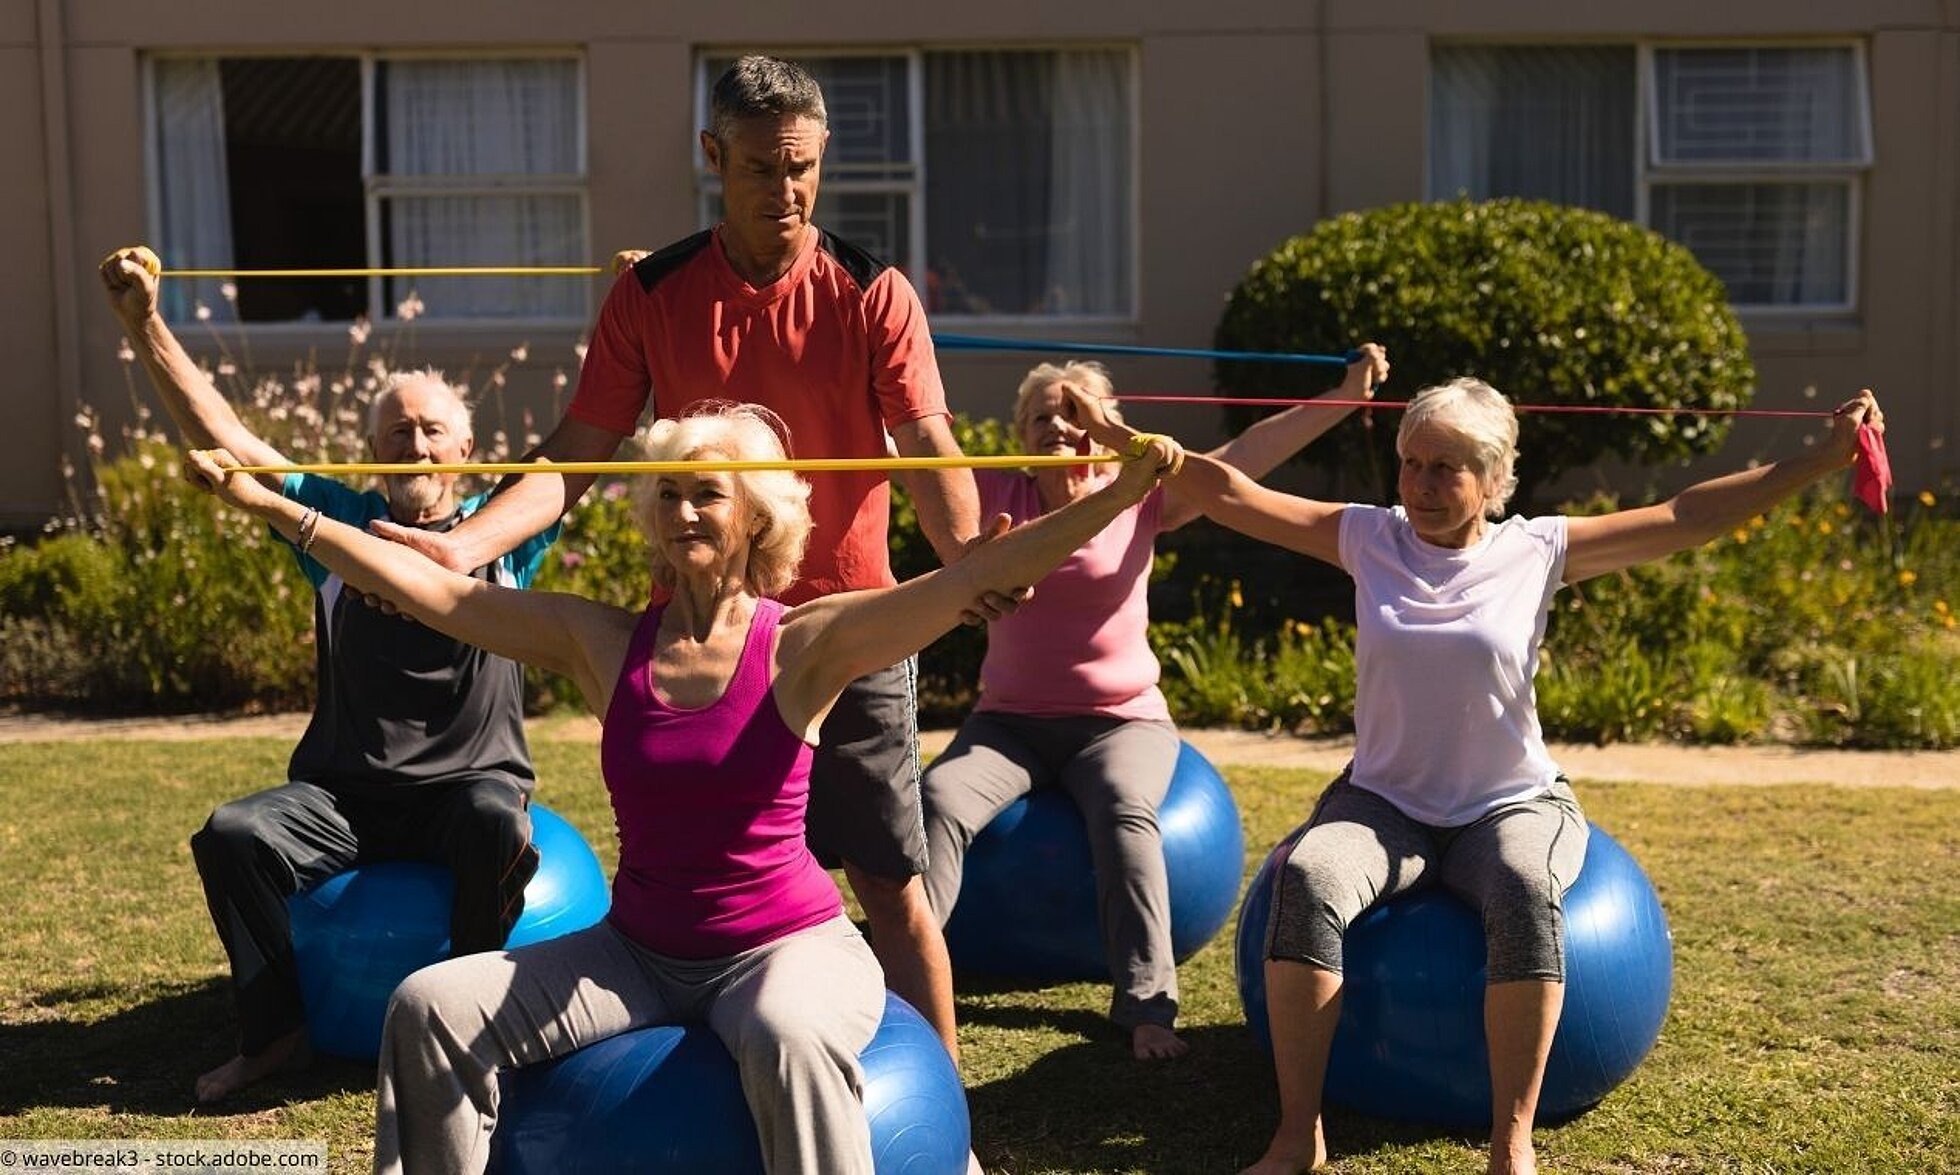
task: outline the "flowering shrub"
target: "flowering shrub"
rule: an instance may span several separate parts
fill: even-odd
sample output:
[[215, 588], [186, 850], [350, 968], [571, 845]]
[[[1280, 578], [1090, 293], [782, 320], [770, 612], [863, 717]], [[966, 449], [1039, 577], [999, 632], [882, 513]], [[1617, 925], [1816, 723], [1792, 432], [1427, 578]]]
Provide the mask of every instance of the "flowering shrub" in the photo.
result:
[[[1602, 740], [1660, 737], [1719, 742], [1765, 740], [1851, 746], [1958, 747], [1960, 736], [1960, 523], [1930, 490], [1904, 500], [1895, 520], [1876, 521], [1825, 491], [1786, 504], [1697, 551], [1587, 582], [1558, 595], [1537, 683], [1544, 727], [1554, 737]], [[310, 589], [288, 553], [263, 527], [182, 483], [176, 455], [130, 379], [135, 422], [111, 442], [94, 411], [81, 412], [94, 474], [87, 489], [70, 470], [71, 510], [35, 543], [0, 543], [0, 703], [119, 710], [305, 706], [311, 702], [314, 657]], [[1180, 721], [1326, 733], [1350, 729], [1354, 692], [1353, 627], [1318, 617], [1285, 616], [1249, 625], [1245, 600], [1299, 599], [1298, 583], [1258, 584], [1201, 580], [1190, 617], [1154, 623], [1150, 639], [1164, 666], [1163, 689]], [[401, 341], [399, 332], [371, 351], [367, 324], [355, 323], [339, 369], [256, 376], [214, 329], [212, 376], [267, 440], [297, 460], [344, 461], [362, 457], [368, 406]], [[548, 555], [538, 585], [637, 607], [649, 591], [645, 549], [620, 482], [589, 493]], [[985, 640], [981, 629], [959, 628], [921, 656], [921, 702], [931, 719], [956, 721], [971, 703]], [[513, 445], [501, 424], [504, 374], [531, 357], [522, 344], [489, 371], [463, 373], [479, 409], [480, 457], [500, 460]], [[938, 566], [903, 492], [895, 494], [893, 564], [902, 579]], [[959, 419], [955, 434], [972, 455], [1009, 451], [1000, 423]], [[570, 684], [534, 673], [530, 698], [535, 705], [579, 704]], [[515, 441], [527, 448], [538, 440], [527, 416]]]
[[[314, 669], [311, 588], [288, 551], [264, 526], [187, 485], [179, 475], [180, 456], [137, 387], [127, 342], [121, 348], [133, 422], [111, 440], [98, 412], [85, 406], [74, 422], [86, 435], [92, 475], [86, 483], [66, 466], [71, 508], [33, 544], [0, 543], [0, 703], [120, 711], [214, 708], [303, 708], [311, 703]], [[338, 372], [308, 365], [289, 376], [250, 375], [243, 334], [236, 341], [243, 363], [204, 313], [199, 315], [217, 355], [206, 371], [258, 434], [297, 462], [362, 460], [369, 403], [396, 359], [397, 332], [382, 352], [368, 350], [369, 324], [353, 323], [344, 360]], [[525, 359], [522, 347], [473, 386], [475, 404], [498, 396], [508, 367]], [[496, 461], [509, 449], [506, 433], [479, 420], [479, 456]]]

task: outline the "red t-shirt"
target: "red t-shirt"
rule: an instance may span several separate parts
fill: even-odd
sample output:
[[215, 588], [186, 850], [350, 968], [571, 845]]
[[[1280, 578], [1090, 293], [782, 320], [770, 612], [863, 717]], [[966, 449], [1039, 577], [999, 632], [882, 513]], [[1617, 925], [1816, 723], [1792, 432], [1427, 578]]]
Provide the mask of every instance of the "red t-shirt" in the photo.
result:
[[[594, 328], [569, 414], [582, 422], [624, 435], [634, 432], [651, 397], [656, 417], [674, 417], [695, 400], [718, 398], [766, 405], [788, 423], [795, 457], [881, 457], [887, 455], [886, 431], [903, 423], [948, 413], [923, 308], [905, 275], [825, 231], [814, 231], [786, 275], [764, 288], [752, 287], [733, 270], [719, 246], [718, 229], [698, 234], [642, 259], [614, 284]], [[814, 529], [798, 580], [781, 598], [790, 605], [833, 592], [892, 585], [887, 537], [890, 506], [889, 483], [883, 472], [811, 474]]]

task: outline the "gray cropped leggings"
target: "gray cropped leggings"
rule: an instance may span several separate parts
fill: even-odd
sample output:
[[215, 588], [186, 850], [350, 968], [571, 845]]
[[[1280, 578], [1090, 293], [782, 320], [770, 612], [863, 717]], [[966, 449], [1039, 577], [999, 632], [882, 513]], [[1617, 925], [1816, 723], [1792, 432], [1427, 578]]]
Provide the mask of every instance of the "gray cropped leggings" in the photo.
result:
[[682, 961], [647, 951], [604, 922], [587, 930], [512, 951], [478, 954], [421, 969], [402, 982], [388, 1008], [379, 1060], [375, 1153], [377, 1173], [456, 1175], [485, 1170], [498, 1113], [498, 1069], [539, 1063], [636, 1028], [659, 1024], [706, 1022], [735, 1058], [767, 1170], [774, 1174], [870, 1173], [873, 1168], [858, 1056], [875, 1034], [884, 1006], [883, 972], [855, 927], [843, 916], [727, 958]]
[[1464, 827], [1436, 827], [1414, 821], [1381, 796], [1349, 783], [1345, 773], [1327, 789], [1276, 878], [1265, 953], [1268, 959], [1299, 962], [1338, 974], [1343, 970], [1343, 935], [1354, 920], [1376, 904], [1430, 883], [1439, 883], [1480, 912], [1487, 941], [1488, 983], [1528, 980], [1564, 981], [1562, 899], [1582, 867], [1588, 831], [1570, 784], [1560, 777], [1546, 795], [1500, 807]]
[[1157, 811], [1167, 793], [1179, 750], [1178, 732], [1169, 722], [1096, 717], [1038, 717], [983, 711], [971, 714], [948, 749], [932, 764], [922, 780], [929, 860], [924, 879], [930, 905], [942, 925], [950, 917], [960, 891], [965, 855], [975, 835], [1012, 802], [1040, 786], [1066, 790], [1084, 816], [1095, 870], [1101, 931], [1114, 985], [1110, 1018], [1126, 1029], [1146, 1023], [1170, 1027], [1178, 1014], [1178, 990], [1171, 935], [1169, 891]]

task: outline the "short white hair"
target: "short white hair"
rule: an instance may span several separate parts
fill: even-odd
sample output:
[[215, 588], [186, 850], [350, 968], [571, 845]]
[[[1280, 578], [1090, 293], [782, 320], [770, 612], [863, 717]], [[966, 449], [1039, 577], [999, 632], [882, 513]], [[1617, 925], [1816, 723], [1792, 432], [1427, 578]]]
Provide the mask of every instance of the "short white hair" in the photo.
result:
[[1113, 422], [1122, 422], [1122, 416], [1117, 404], [1111, 376], [1104, 364], [1092, 361], [1078, 361], [1061, 365], [1041, 363], [1029, 370], [1017, 390], [1011, 421], [1017, 430], [1024, 423], [1035, 395], [1058, 383], [1071, 383], [1081, 386], [1093, 395], [1108, 401], [1104, 406], [1105, 415]]
[[416, 369], [391, 371], [387, 373], [369, 405], [367, 434], [371, 440], [375, 438], [379, 427], [382, 407], [388, 402], [396, 398], [404, 387], [413, 384], [428, 384], [440, 387], [447, 391], [455, 406], [451, 423], [463, 437], [473, 437], [473, 414], [467, 399], [467, 390], [448, 381], [442, 371], [430, 365]]
[[1412, 399], [1398, 430], [1396, 445], [1399, 456], [1408, 437], [1421, 426], [1429, 423], [1466, 441], [1474, 469], [1484, 487], [1486, 516], [1500, 518], [1518, 484], [1515, 470], [1519, 421], [1510, 402], [1487, 382], [1471, 377], [1461, 377], [1423, 390]]
[[[647, 461], [676, 461], [718, 456], [732, 460], [772, 460], [789, 456], [787, 426], [772, 411], [758, 405], [706, 400], [689, 406], [678, 419], [657, 419], [643, 431], [639, 445]], [[759, 595], [776, 596], [794, 583], [814, 524], [809, 508], [810, 485], [791, 471], [744, 471], [731, 476], [758, 524], [748, 555], [748, 579]], [[665, 591], [673, 589], [677, 570], [654, 538], [653, 512], [657, 499], [657, 477], [643, 476], [634, 481], [631, 493], [636, 519], [649, 539], [652, 580]]]

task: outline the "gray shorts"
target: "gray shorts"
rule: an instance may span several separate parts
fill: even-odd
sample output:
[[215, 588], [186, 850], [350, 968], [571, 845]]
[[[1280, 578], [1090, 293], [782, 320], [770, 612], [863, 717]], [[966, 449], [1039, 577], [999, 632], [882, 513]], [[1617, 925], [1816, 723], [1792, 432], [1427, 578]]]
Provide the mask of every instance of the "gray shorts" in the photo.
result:
[[927, 854], [920, 785], [921, 765], [918, 743], [915, 657], [858, 679], [845, 689], [823, 724], [812, 768], [807, 824], [807, 842], [827, 868], [845, 861], [877, 877], [902, 881], [926, 872]]
[[1325, 792], [1276, 876], [1267, 939], [1267, 958], [1304, 963], [1337, 974], [1343, 970], [1343, 939], [1348, 926], [1366, 910], [1401, 893], [1440, 883], [1480, 914], [1488, 947], [1487, 979], [1492, 983], [1531, 979], [1558, 982], [1564, 978], [1563, 896], [1582, 869], [1589, 828], [1567, 780], [1561, 775], [1542, 795], [1503, 805], [1464, 827], [1437, 827], [1416, 822], [1383, 797], [1350, 783], [1346, 771]]

